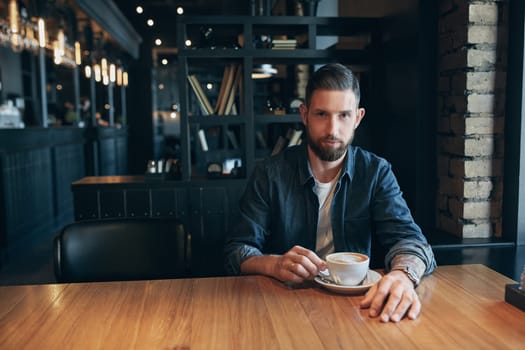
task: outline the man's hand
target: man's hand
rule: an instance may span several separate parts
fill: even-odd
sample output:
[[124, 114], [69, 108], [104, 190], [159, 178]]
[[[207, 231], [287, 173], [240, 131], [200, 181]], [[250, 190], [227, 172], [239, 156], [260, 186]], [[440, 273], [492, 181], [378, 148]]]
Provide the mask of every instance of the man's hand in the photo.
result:
[[372, 317], [380, 316], [381, 321], [386, 322], [390, 321], [398, 323], [406, 314], [409, 319], [417, 319], [421, 309], [421, 304], [413, 283], [403, 271], [394, 270], [382, 277], [380, 281], [370, 288], [361, 303], [361, 308], [369, 308], [369, 315]]
[[318, 273], [326, 268], [326, 263], [321, 259], [312, 251], [300, 246], [295, 246], [283, 255], [275, 255], [255, 256], [247, 259], [241, 265], [241, 272], [247, 274], [264, 274], [275, 278], [283, 282], [301, 283], [308, 279], [313, 279]]

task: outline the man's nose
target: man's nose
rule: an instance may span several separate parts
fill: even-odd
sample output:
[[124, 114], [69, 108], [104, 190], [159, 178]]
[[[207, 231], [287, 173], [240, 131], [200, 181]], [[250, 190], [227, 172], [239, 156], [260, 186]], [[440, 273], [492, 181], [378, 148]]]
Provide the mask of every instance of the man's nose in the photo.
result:
[[330, 115], [327, 119], [326, 125], [326, 129], [329, 133], [331, 135], [335, 135], [336, 131], [338, 127], [338, 120], [337, 115]]

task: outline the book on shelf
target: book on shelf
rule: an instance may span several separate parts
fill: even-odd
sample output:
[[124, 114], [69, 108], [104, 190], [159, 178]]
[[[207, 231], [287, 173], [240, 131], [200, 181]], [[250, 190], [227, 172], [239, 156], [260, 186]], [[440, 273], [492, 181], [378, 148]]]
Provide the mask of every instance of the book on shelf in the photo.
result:
[[266, 149], [268, 147], [267, 144], [266, 140], [262, 132], [263, 131], [257, 130], [256, 133], [256, 137], [260, 147]]
[[301, 137], [303, 133], [303, 129], [295, 129], [289, 128], [287, 131], [285, 136], [279, 136], [275, 144], [271, 154], [272, 156], [281, 152], [284, 148], [293, 146], [298, 145], [302, 143]]
[[228, 82], [227, 84], [228, 79], [230, 79], [231, 70], [234, 65], [233, 64], [231, 65], [227, 65], [224, 70], [221, 85], [219, 91], [218, 96], [215, 107], [215, 113], [219, 115], [221, 115], [221, 111], [223, 110], [224, 98], [224, 94], [227, 87]]
[[288, 147], [296, 145], [299, 145], [301, 142], [301, 136], [303, 132], [303, 130], [299, 129], [297, 130], [293, 130], [293, 132], [289, 140]]
[[231, 144], [233, 149], [238, 149], [239, 147], [239, 146], [235, 133], [231, 130], [227, 130], [226, 132]]
[[199, 129], [198, 132], [198, 136], [201, 147], [204, 152], [207, 152], [209, 148], [208, 149], [208, 145], [205, 132], [203, 129]]
[[200, 84], [196, 75], [189, 75], [188, 80], [196, 96], [203, 115], [209, 115], [214, 114], [214, 110], [210, 102]]
[[229, 114], [232, 115], [238, 115], [238, 111], [237, 107], [235, 103], [234, 102], [231, 108], [231, 110]]
[[239, 86], [242, 76], [242, 70], [240, 66], [236, 68], [235, 75], [235, 76], [231, 89], [230, 89], [224, 113], [226, 115], [232, 114], [232, 108], [234, 104], [237, 87]]
[[295, 49], [297, 46], [297, 40], [293, 39], [276, 39], [272, 41], [272, 49]]
[[219, 95], [217, 101], [216, 108], [216, 112], [218, 115], [222, 115], [237, 114], [231, 111], [235, 102], [235, 97], [238, 87], [240, 91], [240, 86], [242, 79], [242, 66], [238, 64], [231, 64], [226, 66], [224, 71], [223, 78], [219, 91]]

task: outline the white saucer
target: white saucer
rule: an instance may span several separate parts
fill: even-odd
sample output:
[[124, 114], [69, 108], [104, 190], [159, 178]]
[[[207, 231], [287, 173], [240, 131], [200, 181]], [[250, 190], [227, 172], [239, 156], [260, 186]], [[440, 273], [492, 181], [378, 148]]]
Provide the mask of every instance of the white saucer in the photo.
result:
[[365, 279], [362, 284], [355, 286], [345, 286], [336, 284], [325, 279], [322, 279], [317, 276], [314, 279], [314, 281], [329, 290], [337, 293], [348, 294], [360, 294], [364, 293], [380, 279], [383, 276], [377, 272], [373, 270], [369, 270]]

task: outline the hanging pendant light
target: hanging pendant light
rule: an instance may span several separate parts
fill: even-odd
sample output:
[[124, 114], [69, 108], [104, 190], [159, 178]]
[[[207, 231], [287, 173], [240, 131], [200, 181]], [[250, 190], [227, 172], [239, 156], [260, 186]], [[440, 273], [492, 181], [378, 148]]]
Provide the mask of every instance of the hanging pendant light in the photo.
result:
[[22, 37], [20, 31], [20, 19], [18, 5], [17, 0], [10, 0], [8, 7], [9, 19], [10, 41], [13, 51], [17, 52], [21, 52], [23, 49], [23, 42]]

